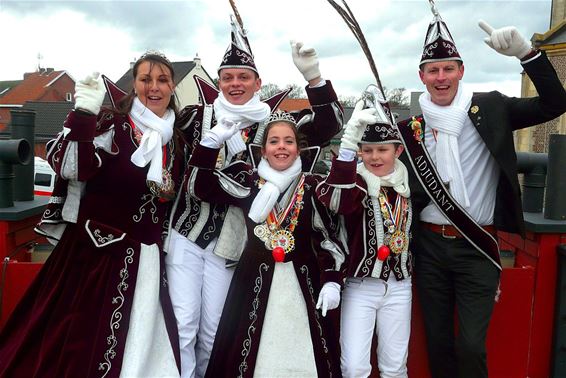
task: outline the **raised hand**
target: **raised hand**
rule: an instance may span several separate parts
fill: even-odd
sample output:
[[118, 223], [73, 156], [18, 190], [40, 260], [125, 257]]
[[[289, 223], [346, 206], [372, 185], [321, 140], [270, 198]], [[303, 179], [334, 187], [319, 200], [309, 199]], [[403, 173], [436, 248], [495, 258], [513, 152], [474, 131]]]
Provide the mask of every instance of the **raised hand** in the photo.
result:
[[341, 145], [340, 148], [342, 148], [354, 151], [358, 151], [358, 145], [362, 138], [367, 125], [376, 123], [377, 119], [375, 115], [376, 109], [374, 108], [369, 108], [363, 109], [364, 101], [361, 100], [356, 103], [354, 110], [350, 119], [346, 125], [341, 141]]
[[509, 56], [514, 56], [521, 59], [532, 51], [531, 43], [519, 33], [516, 27], [512, 26], [508, 26], [497, 29], [495, 29], [486, 22], [481, 19], [478, 23], [479, 27], [486, 32], [489, 36], [484, 39], [486, 44], [501, 54]]
[[101, 78], [99, 72], [93, 72], [92, 74], [88, 75], [83, 79], [77, 82], [75, 86], [75, 92], [74, 96], [75, 100], [75, 109], [79, 109], [84, 110], [96, 115], [99, 113], [105, 94], [105, 89]]
[[318, 58], [315, 49], [311, 47], [304, 46], [303, 42], [297, 41], [291, 41], [292, 56], [294, 64], [301, 73], [307, 82], [308, 81], [313, 80], [317, 78], [321, 77]]

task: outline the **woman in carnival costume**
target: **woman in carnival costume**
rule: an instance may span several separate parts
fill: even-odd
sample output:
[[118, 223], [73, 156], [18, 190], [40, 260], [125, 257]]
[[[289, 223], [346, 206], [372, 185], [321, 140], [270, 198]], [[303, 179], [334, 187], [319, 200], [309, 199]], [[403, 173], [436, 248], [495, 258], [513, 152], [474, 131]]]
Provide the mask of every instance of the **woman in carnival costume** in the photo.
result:
[[168, 59], [160, 53], [147, 52], [133, 66], [133, 90], [121, 100], [117, 110], [100, 110], [105, 94], [103, 82], [97, 72], [78, 82], [75, 89], [75, 109], [68, 115], [63, 131], [48, 147], [48, 160], [58, 175], [58, 182], [48, 207], [37, 230], [56, 243], [53, 252], [13, 313], [0, 335], [0, 377], [179, 377], [179, 360], [177, 328], [168, 292], [161, 248], [162, 227], [170, 201], [174, 197], [183, 168], [180, 140], [174, 126], [177, 114], [173, 68]]

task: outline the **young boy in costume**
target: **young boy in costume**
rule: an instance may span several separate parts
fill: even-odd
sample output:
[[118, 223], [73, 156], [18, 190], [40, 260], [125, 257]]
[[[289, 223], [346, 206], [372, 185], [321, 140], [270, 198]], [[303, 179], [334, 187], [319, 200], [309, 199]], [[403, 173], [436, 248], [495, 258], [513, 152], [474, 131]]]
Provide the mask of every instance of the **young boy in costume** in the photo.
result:
[[[334, 160], [329, 176], [317, 190], [320, 200], [333, 211], [343, 215], [348, 239], [349, 254], [345, 270], [346, 281], [342, 295], [341, 326], [341, 369], [344, 377], [358, 377], [367, 376], [371, 373], [370, 354], [374, 331], [377, 336], [379, 369], [381, 377], [407, 377], [406, 365], [410, 330], [411, 306], [411, 281], [412, 261], [409, 249], [409, 232], [412, 217], [407, 169], [398, 158], [403, 150], [398, 132], [392, 125], [392, 119], [388, 104], [375, 86], [370, 86], [363, 96], [367, 99], [358, 102], [342, 138], [338, 157]], [[361, 156], [362, 164], [357, 164], [356, 155]]]

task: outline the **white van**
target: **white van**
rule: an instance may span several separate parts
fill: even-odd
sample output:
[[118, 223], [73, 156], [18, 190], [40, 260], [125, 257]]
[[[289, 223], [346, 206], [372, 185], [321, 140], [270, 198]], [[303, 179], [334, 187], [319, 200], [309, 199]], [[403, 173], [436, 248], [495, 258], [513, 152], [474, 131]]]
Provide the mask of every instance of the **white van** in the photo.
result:
[[34, 194], [42, 196], [51, 196], [54, 186], [55, 178], [55, 172], [47, 162], [47, 161], [41, 158], [36, 156], [34, 159]]

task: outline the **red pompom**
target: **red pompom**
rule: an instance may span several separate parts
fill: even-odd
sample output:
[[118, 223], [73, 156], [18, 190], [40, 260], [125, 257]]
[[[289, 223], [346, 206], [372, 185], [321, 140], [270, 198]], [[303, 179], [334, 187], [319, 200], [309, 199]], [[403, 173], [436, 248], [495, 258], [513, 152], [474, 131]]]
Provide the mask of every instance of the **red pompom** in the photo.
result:
[[383, 261], [387, 259], [389, 257], [390, 253], [390, 249], [388, 246], [384, 245], [382, 245], [378, 250], [378, 260]]
[[285, 252], [283, 248], [281, 247], [275, 247], [272, 251], [272, 255], [275, 262], [283, 262], [285, 257]]

